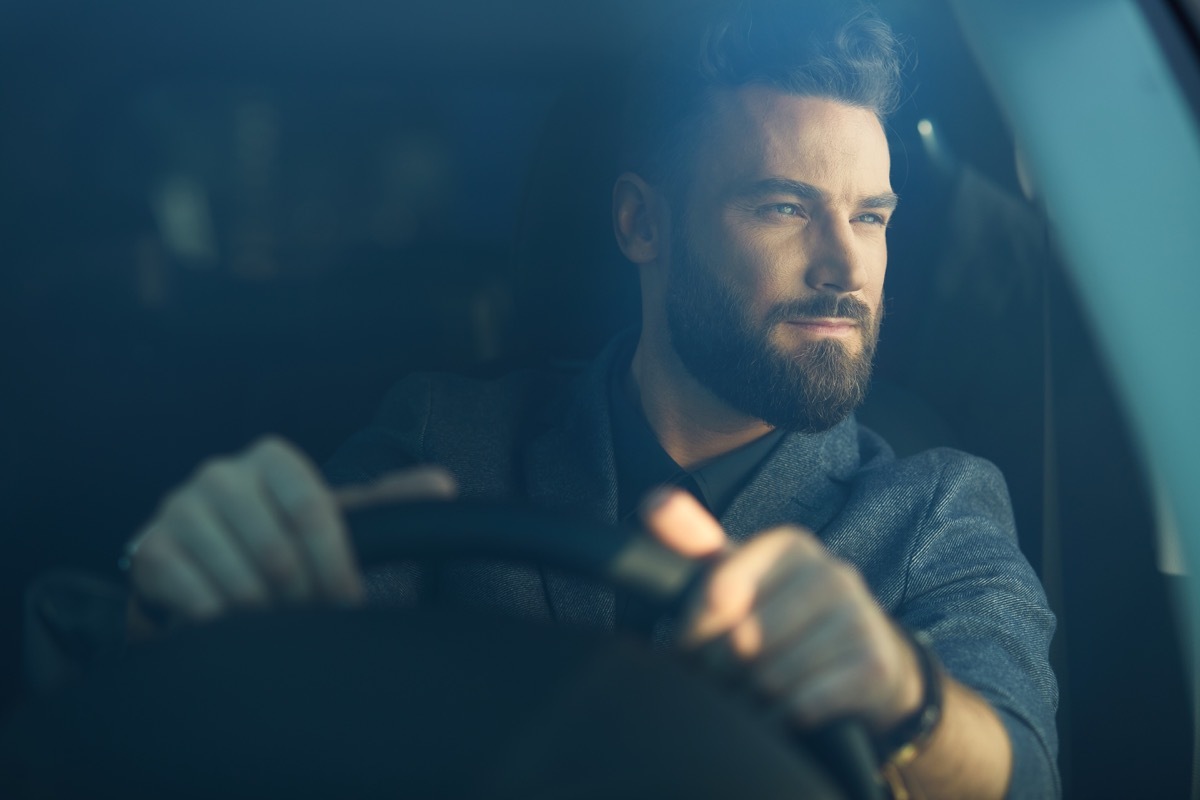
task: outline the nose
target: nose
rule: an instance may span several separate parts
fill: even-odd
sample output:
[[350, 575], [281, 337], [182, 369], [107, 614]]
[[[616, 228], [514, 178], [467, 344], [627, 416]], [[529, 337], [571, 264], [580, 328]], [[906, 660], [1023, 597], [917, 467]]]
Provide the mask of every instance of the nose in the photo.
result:
[[866, 285], [869, 273], [850, 221], [827, 219], [819, 227], [805, 278], [809, 287], [815, 291], [848, 294], [862, 290]]

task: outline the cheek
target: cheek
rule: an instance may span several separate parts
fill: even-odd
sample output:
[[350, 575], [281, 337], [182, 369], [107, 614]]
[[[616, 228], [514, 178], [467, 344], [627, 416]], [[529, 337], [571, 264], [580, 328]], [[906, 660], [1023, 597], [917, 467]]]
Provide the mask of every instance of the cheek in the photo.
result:
[[768, 306], [782, 298], [794, 295], [796, 274], [803, 263], [804, 244], [801, 237], [773, 230], [741, 231], [731, 235], [723, 248], [726, 252], [725, 262], [729, 269], [729, 277], [737, 283], [743, 294], [752, 306]]
[[886, 278], [887, 256], [886, 244], [884, 245], [871, 270], [871, 275], [868, 290], [870, 301], [877, 310], [882, 304]]
[[798, 294], [797, 283], [798, 277], [795, 270], [779, 259], [761, 258], [743, 261], [736, 290], [743, 302], [744, 312], [751, 321], [759, 322], [766, 318], [777, 305], [796, 300]]
[[855, 258], [864, 272], [865, 284], [859, 294], [863, 300], [874, 305], [882, 298], [887, 268], [888, 254], [886, 235], [882, 230], [874, 235], [864, 236], [855, 243]]
[[706, 273], [710, 280], [718, 283], [736, 296], [739, 301], [749, 300], [755, 295], [760, 276], [756, 243], [722, 225], [718, 222], [696, 234], [689, 243], [690, 261]]

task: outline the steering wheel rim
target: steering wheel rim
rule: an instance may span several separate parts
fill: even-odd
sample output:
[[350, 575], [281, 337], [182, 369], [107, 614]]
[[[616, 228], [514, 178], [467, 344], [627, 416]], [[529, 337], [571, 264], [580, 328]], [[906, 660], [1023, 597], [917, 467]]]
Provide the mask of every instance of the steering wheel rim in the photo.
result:
[[347, 514], [350, 537], [362, 568], [400, 561], [490, 559], [522, 561], [565, 571], [635, 594], [663, 614], [679, 611], [694, 585], [702, 580], [712, 561], [686, 558], [636, 530], [509, 504], [464, 501], [408, 503], [355, 510]]
[[[690, 559], [669, 549], [637, 530], [509, 504], [462, 501], [454, 503], [426, 502], [363, 509], [347, 514], [352, 542], [363, 567], [402, 560], [484, 558], [520, 560], [568, 571], [637, 595], [648, 604], [656, 618], [680, 612], [717, 559]], [[882, 800], [883, 794], [877, 775], [877, 759], [864, 725], [856, 719], [842, 717], [810, 732], [792, 731], [792, 736], [817, 753], [846, 791], [850, 800]]]
[[[336, 640], [365, 646], [401, 629], [387, 627], [382, 637], [378, 628], [396, 612], [340, 611], [331, 609], [240, 615], [206, 626], [183, 629], [163, 640], [132, 649], [129, 657], [94, 670], [82, 682], [45, 698], [38, 698], [10, 718], [0, 731], [0, 793], [21, 797], [20, 784], [5, 783], [17, 771], [55, 775], [62, 771], [63, 750], [82, 754], [92, 770], [112, 770], [104, 759], [88, 750], [112, 753], [96, 746], [112, 738], [111, 720], [118, 718], [127, 751], [155, 744], [155, 728], [162, 730], [164, 720], [158, 708], [179, 694], [189, 668], [200, 684], [191, 684], [195, 697], [187, 697], [201, 730], [207, 705], [206, 691], [217, 705], [231, 702], [213, 687], [223, 680], [236, 684], [248, 675], [245, 693], [257, 704], [264, 685], [271, 691], [272, 676], [252, 675], [256, 662], [282, 657], [268, 644], [272, 632], [289, 634], [278, 641], [285, 644], [336, 650]], [[637, 532], [514, 507], [475, 503], [406, 504], [360, 512], [348, 516], [353, 544], [364, 567], [401, 560], [494, 558], [511, 561], [526, 560], [603, 581], [623, 591], [633, 591], [665, 614], [677, 609], [710, 564], [678, 556]], [[750, 726], [739, 735], [746, 742], [758, 742], [756, 752], [772, 750], [776, 766], [804, 762], [810, 776], [814, 767], [840, 787], [840, 795], [852, 798], [881, 797], [873, 756], [862, 725], [843, 721], [816, 735], [805, 735], [800, 749], [781, 735], [762, 716], [728, 698], [706, 709], [704, 702], [698, 708], [712, 716], [698, 722], [710, 724], [734, 707], [735, 715], [726, 724]], [[579, 633], [537, 625], [521, 628], [514, 620], [473, 621], [472, 616], [453, 619], [449, 625], [471, 622], [459, 633], [462, 638], [492, 640], [475, 648], [518, 648], [511, 642], [526, 640], [533, 628], [546, 639], [578, 640]], [[594, 636], [594, 640], [618, 650], [655, 656], [642, 665], [655, 681], [665, 676], [655, 671], [674, 662], [666, 683], [632, 711], [644, 716], [676, 683], [711, 684], [704, 697], [695, 697], [710, 702], [721, 693], [711, 683], [688, 677], [698, 670], [683, 670], [677, 661], [625, 643], [625, 640]], [[229, 647], [230, 642], [250, 644], [249, 667], [221, 677], [228, 665], [211, 654], [245, 651]], [[438, 644], [447, 630], [418, 613], [404, 623], [434, 632]], [[270, 702], [290, 702], [295, 694], [270, 695], [258, 705], [259, 717], [273, 724]], [[152, 696], [143, 691], [146, 679], [165, 679], [169, 690]], [[387, 683], [381, 672], [361, 682], [360, 694]], [[613, 683], [610, 692], [637, 694], [633, 682]], [[95, 796], [93, 790], [76, 794], [33, 791], [30, 796]], [[672, 721], [678, 728], [693, 702], [677, 707]], [[358, 640], [348, 641], [349, 622], [361, 622]], [[736, 768], [736, 775], [771, 771], [774, 767]], [[144, 763], [137, 752], [124, 754], [126, 766]], [[372, 661], [371, 647], [362, 646], [356, 651], [363, 660]], [[607, 649], [595, 649], [596, 662], [604, 662]], [[610, 729], [610, 738], [628, 738], [622, 730]], [[401, 662], [416, 661], [410, 652], [401, 653]], [[309, 718], [330, 720], [308, 708]], [[192, 749], [206, 747], [207, 741], [194, 741]], [[530, 651], [539, 659], [552, 651]], [[382, 652], [381, 663], [397, 654]], [[609, 700], [594, 709], [602, 715]], [[74, 739], [62, 746], [64, 732]], [[492, 675], [489, 661], [488, 680], [503, 680]], [[635, 727], [644, 728], [640, 715]], [[508, 684], [496, 684], [502, 693]], [[568, 724], [579, 727], [575, 717]]]

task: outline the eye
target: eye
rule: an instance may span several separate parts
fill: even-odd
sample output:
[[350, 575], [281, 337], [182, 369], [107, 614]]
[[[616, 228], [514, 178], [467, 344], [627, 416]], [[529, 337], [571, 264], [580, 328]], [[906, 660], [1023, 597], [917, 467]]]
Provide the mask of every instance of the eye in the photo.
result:
[[855, 217], [856, 221], [864, 222], [871, 225], [876, 225], [884, 227], [888, 227], [888, 220], [882, 215], [875, 213], [866, 213]]
[[792, 203], [778, 203], [765, 206], [764, 213], [768, 215], [802, 217], [806, 216], [804, 208], [798, 204]]

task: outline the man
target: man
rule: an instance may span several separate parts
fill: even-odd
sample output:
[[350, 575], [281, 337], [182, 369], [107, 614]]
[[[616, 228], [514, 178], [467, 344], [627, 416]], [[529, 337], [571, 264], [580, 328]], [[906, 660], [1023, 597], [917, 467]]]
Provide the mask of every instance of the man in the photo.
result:
[[[621, 173], [613, 189], [613, 226], [621, 251], [639, 269], [643, 312], [640, 332], [614, 341], [581, 376], [522, 372], [488, 384], [443, 376], [410, 376], [387, 399], [374, 426], [350, 440], [321, 474], [287, 443], [267, 439], [237, 457], [213, 461], [165, 502], [131, 548], [131, 584], [139, 603], [202, 621], [237, 608], [305, 601], [359, 602], [366, 591], [346, 540], [340, 509], [366, 503], [453, 495], [512, 500], [615, 522], [636, 515], [661, 542], [689, 556], [723, 555], [681, 624], [680, 643], [738, 671], [803, 727], [851, 714], [864, 719], [898, 779], [924, 796], [957, 798], [1056, 795], [1054, 712], [1056, 689], [1046, 659], [1054, 622], [1035, 577], [1017, 548], [1004, 483], [991, 465], [960, 453], [940, 450], [897, 462], [877, 436], [856, 426], [851, 412], [865, 394], [881, 319], [888, 221], [897, 204], [882, 121], [897, 94], [898, 52], [888, 26], [866, 10], [835, 3], [797, 13], [783, 5], [741, 8], [662, 39], [633, 72]], [[437, 571], [397, 570], [379, 577], [371, 588], [406, 600], [496, 606], [543, 619], [611, 625], [632, 613], [626, 601], [537, 568], [458, 565]], [[395, 470], [423, 462], [445, 469]]]

